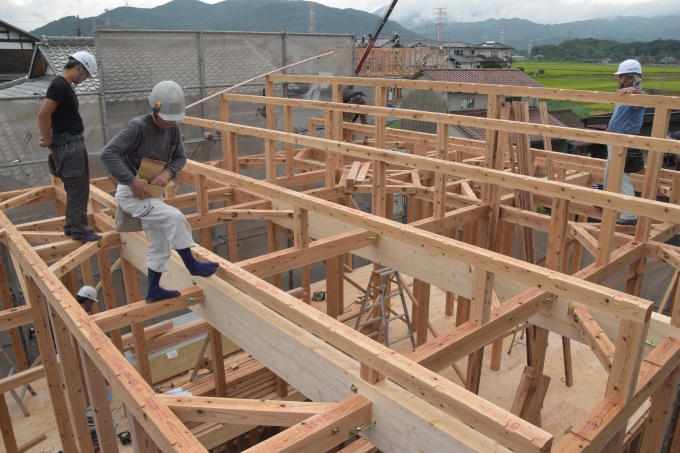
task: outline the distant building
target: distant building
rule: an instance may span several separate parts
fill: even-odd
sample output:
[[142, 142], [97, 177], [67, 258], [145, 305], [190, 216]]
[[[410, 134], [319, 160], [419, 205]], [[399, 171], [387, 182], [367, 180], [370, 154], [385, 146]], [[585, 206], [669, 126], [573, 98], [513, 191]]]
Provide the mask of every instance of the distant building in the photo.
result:
[[601, 62], [601, 64], [606, 65], [611, 64], [611, 58], [603, 58]]
[[0, 83], [14, 80], [26, 76], [29, 68], [36, 44], [40, 39], [36, 36], [22, 30], [4, 21], [0, 20]]

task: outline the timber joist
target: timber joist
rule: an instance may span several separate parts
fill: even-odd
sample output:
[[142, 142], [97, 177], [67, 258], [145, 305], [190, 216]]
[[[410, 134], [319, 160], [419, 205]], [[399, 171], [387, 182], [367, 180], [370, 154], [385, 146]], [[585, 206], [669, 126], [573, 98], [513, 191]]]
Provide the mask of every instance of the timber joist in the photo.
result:
[[[675, 381], [680, 375], [680, 302], [678, 295], [680, 249], [662, 243], [680, 231], [679, 173], [660, 169], [660, 152], [680, 152], [680, 145], [661, 134], [676, 98], [517, 87], [394, 80], [279, 75], [266, 78], [266, 96], [221, 95], [220, 121], [186, 117], [182, 122], [221, 131], [221, 159], [205, 163], [190, 161], [166, 191], [166, 203], [191, 212], [186, 218], [202, 239], [193, 252], [202, 260], [219, 261], [218, 273], [208, 278], [192, 277], [174, 253], [162, 285], [180, 291], [179, 297], [150, 304], [143, 301], [137, 274], [146, 272], [145, 255], [150, 243], [142, 233], [115, 233], [113, 218], [117, 205], [109, 178], [91, 180], [89, 220], [103, 240], [85, 245], [62, 235], [63, 216], [14, 226], [8, 217], [14, 208], [52, 202], [63, 213], [65, 192], [61, 184], [0, 194], [0, 234], [29, 305], [14, 307], [6, 278], [0, 278], [0, 329], [9, 330], [13, 344], [20, 345], [19, 327], [33, 322], [45, 365], [27, 366], [18, 354], [19, 372], [0, 381], [6, 390], [46, 377], [63, 451], [91, 452], [82, 396], [94, 407], [99, 443], [114, 452], [117, 441], [107, 411], [106, 384], [125, 405], [139, 451], [204, 452], [238, 437], [240, 450], [248, 432], [252, 452], [327, 451], [359, 435], [358, 451], [410, 452], [475, 451], [616, 451], [633, 444], [658, 453], [660, 427], [667, 426]], [[351, 254], [413, 277], [413, 288], [404, 287], [410, 299], [417, 348], [401, 354], [342, 323], [357, 315], [343, 311], [343, 279], [361, 288], [343, 272], [351, 268]], [[540, 428], [544, 400], [559, 380], [546, 374], [545, 359], [549, 330], [562, 336], [565, 359], [571, 339], [588, 345], [608, 375], [605, 393], [580, 422], [575, 421], [561, 440], [553, 445], [554, 434]], [[657, 107], [653, 137], [638, 137], [507, 120], [511, 106], [502, 96], [536, 97]], [[378, 103], [385, 105], [388, 87], [487, 93], [489, 119], [340, 103], [343, 83], [375, 86]], [[648, 171], [631, 179], [644, 196], [636, 199], [616, 193], [617, 176], [605, 192], [590, 188], [604, 178], [604, 161], [530, 148], [528, 134], [615, 145], [614, 169], [622, 170], [621, 151], [630, 146], [652, 150]], [[180, 397], [155, 394], [150, 353], [201, 334], [206, 337], [198, 364], [213, 371], [194, 382], [204, 396]], [[528, 361], [510, 412], [478, 396], [484, 346], [492, 345], [491, 369], [500, 374], [502, 339], [526, 328]], [[643, 276], [660, 265], [672, 267], [676, 276], [666, 292], [672, 316], [656, 313], [652, 302], [639, 295]], [[334, 103], [273, 97], [273, 82], [330, 83]], [[245, 220], [267, 226], [267, 254], [240, 256], [236, 225]], [[230, 103], [266, 103], [267, 129], [230, 123]], [[73, 297], [79, 286], [77, 270], [85, 283], [102, 290], [104, 311], [87, 315]], [[324, 312], [311, 305], [311, 264], [325, 263], [327, 296]], [[446, 292], [446, 315], [457, 320], [443, 329], [433, 326], [429, 298], [432, 284]], [[437, 135], [386, 128], [386, 116], [437, 123]], [[145, 321], [187, 308], [200, 316], [200, 320], [175, 329], [170, 321], [146, 327]], [[324, 119], [310, 118], [308, 136], [293, 133], [293, 110], [299, 108], [319, 109]], [[487, 129], [486, 142], [447, 136], [450, 124]], [[229, 375], [221, 372], [238, 363], [224, 358], [230, 341], [242, 348], [250, 366]], [[239, 136], [257, 137], [265, 140], [264, 154], [239, 153]], [[211, 228], [226, 225], [227, 258], [213, 253]], [[375, 115], [375, 126], [342, 123], [343, 112]], [[241, 398], [248, 384], [256, 393], [271, 383], [277, 400]], [[301, 280], [298, 290], [282, 291], [282, 273], [299, 269]], [[616, 212], [625, 210], [641, 216], [637, 227], [616, 227]], [[394, 222], [392, 196], [399, 194], [406, 203], [406, 223]], [[547, 232], [546, 257], [536, 260], [534, 232]], [[257, 426], [289, 428], [261, 443]], [[266, 182], [246, 177], [238, 171], [263, 167]], [[439, 374], [452, 364], [466, 389]], [[361, 194], [371, 195], [371, 213], [360, 210]], [[138, 371], [121, 353], [127, 349], [135, 351]], [[522, 259], [512, 256], [517, 226]], [[277, 105], [283, 107], [283, 130], [276, 130]], [[596, 262], [581, 269], [583, 252], [592, 255]], [[101, 277], [95, 281], [91, 261], [96, 255]], [[455, 364], [468, 356], [467, 377]], [[122, 287], [114, 283], [113, 271], [122, 269]], [[526, 104], [512, 104], [523, 120]], [[124, 294], [126, 305], [116, 306], [116, 293]], [[670, 195], [670, 203], [656, 201], [656, 194]], [[551, 209], [551, 216], [536, 212], [537, 205]], [[316, 137], [317, 126], [324, 126], [324, 138]], [[12, 431], [0, 414], [3, 432]], [[386, 147], [404, 148], [408, 153], [389, 151]], [[647, 416], [635, 415], [649, 405]], [[209, 345], [211, 360], [202, 356]], [[281, 244], [284, 234], [293, 246]]]

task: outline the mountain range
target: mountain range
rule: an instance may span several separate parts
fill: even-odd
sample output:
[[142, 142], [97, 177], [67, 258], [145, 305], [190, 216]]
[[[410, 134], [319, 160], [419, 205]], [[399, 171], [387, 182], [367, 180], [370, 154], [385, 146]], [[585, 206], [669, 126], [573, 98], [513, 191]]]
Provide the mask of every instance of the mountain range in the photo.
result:
[[[290, 33], [307, 33], [309, 29], [309, 3], [304, 1], [260, 0], [226, 0], [212, 5], [197, 0], [173, 0], [165, 4], [152, 8], [118, 7], [109, 11], [111, 29], [197, 30], [200, 26], [203, 30], [230, 31], [279, 32], [284, 28]], [[500, 27], [505, 26], [505, 42], [520, 51], [527, 49], [530, 39], [534, 46], [560, 43], [569, 39], [592, 37], [598, 39], [607, 39], [622, 42], [651, 41], [657, 39], [680, 39], [680, 15], [650, 17], [621, 16], [610, 19], [597, 19], [556, 24], [540, 24], [523, 19], [489, 19], [477, 22], [450, 22], [443, 28], [445, 41], [459, 40], [477, 44], [486, 41], [501, 40]], [[372, 13], [351, 9], [333, 8], [314, 2], [315, 33], [367, 35], [374, 32], [384, 8]], [[400, 17], [395, 10], [394, 20], [388, 21], [382, 32], [381, 37], [388, 37], [395, 33], [400, 34], [403, 43], [434, 39], [434, 23], [425, 23], [406, 15]], [[62, 36], [76, 36], [78, 28], [78, 19], [73, 15], [49, 23], [32, 31], [35, 35]], [[82, 35], [91, 35], [91, 24], [93, 20], [98, 29], [105, 29], [105, 18], [103, 14], [95, 17], [81, 19]]]
[[[120, 7], [109, 10], [111, 29], [195, 30], [200, 29], [222, 31], [280, 32], [284, 26], [289, 33], [307, 33], [309, 29], [309, 3], [301, 1], [261, 0], [228, 0], [213, 4], [204, 3], [198, 0], [174, 0], [153, 8]], [[314, 3], [315, 25], [315, 33], [367, 35], [374, 32], [379, 20], [371, 13], [352, 9], [337, 9]], [[49, 23], [32, 31], [36, 36], [76, 36], [78, 28], [78, 19], [73, 15]], [[105, 18], [103, 14], [95, 17], [81, 18], [82, 35], [87, 36], [92, 34], [92, 20], [98, 29], [105, 29]], [[394, 21], [388, 21], [382, 33], [409, 35], [414, 34]]]
[[[552, 24], [539, 24], [523, 19], [489, 19], [477, 22], [449, 22], [444, 27], [444, 39], [448, 41], [465, 41], [475, 44], [492, 40], [500, 41], [500, 26], [505, 25], [505, 42], [517, 49], [526, 49], [531, 38], [534, 45], [559, 44], [567, 39], [586, 38], [607, 39], [621, 42], [652, 41], [658, 39], [680, 39], [680, 15], [650, 17], [630, 16], [620, 16], [609, 19], [594, 19], [590, 21], [580, 21]], [[417, 22], [409, 17], [393, 17], [402, 25], [417, 34], [434, 40], [434, 20], [430, 23]], [[382, 16], [384, 9], [382, 8], [373, 13]], [[590, 37], [588, 28], [591, 24]]]

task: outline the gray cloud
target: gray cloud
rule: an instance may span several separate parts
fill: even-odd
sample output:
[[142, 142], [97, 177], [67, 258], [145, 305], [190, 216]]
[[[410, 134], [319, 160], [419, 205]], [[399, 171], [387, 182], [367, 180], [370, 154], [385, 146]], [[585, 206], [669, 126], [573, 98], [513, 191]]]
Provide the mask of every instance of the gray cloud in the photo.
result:
[[[448, 7], [447, 0], [441, 0], [425, 3], [421, 0], [400, 0], [391, 17], [397, 21], [409, 18], [424, 23], [433, 23], [435, 19], [435, 8], [447, 8], [448, 22], [464, 22], [477, 21], [493, 18], [521, 18], [540, 23], [560, 23], [606, 17], [625, 16], [651, 16], [678, 13], [677, 2], [669, 0], [654, 0], [646, 2], [631, 0], [606, 1], [602, 0], [580, 1], [562, 0], [558, 1], [514, 0], [487, 0], [481, 9], [477, 2], [457, 2]], [[24, 30], [32, 30], [52, 21], [68, 15], [79, 15], [84, 18], [102, 14], [105, 8], [113, 8], [125, 5], [125, 0], [53, 1], [55, 0], [2, 0], [0, 4], [0, 18]], [[351, 8], [372, 12], [383, 6], [389, 5], [389, 1], [383, 0], [378, 4], [361, 0], [323, 0], [318, 3], [339, 8]], [[168, 0], [128, 0], [129, 6], [151, 8], [164, 3]], [[216, 0], [209, 0], [205, 3], [216, 3]]]

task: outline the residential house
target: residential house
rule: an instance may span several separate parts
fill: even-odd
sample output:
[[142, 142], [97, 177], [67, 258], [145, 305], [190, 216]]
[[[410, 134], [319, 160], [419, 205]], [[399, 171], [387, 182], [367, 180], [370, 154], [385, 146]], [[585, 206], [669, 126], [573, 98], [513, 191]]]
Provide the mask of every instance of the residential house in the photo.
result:
[[40, 39], [36, 36], [22, 30], [4, 21], [0, 20], [0, 83], [14, 80], [26, 76], [29, 68], [36, 44]]

